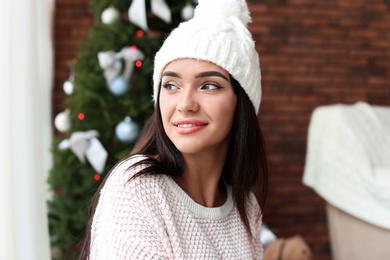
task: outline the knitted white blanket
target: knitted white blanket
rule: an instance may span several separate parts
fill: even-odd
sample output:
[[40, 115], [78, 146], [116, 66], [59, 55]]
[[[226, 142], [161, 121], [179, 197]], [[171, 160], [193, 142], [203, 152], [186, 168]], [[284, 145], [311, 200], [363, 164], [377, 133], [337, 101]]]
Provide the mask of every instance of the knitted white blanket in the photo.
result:
[[339, 104], [320, 107], [314, 110], [309, 127], [306, 161], [303, 179], [303, 183], [313, 189], [324, 199], [331, 204], [360, 219], [372, 224], [390, 230], [390, 107], [371, 106], [366, 103], [359, 102], [352, 105]]

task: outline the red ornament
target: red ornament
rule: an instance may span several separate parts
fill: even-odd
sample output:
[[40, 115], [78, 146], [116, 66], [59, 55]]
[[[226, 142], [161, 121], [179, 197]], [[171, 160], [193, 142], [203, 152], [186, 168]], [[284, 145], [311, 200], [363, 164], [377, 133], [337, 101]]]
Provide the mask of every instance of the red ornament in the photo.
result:
[[95, 181], [99, 181], [101, 178], [102, 177], [98, 174], [95, 174], [94, 177]]
[[133, 49], [134, 51], [138, 49], [137, 48], [135, 45], [133, 45], [130, 47], [132, 51]]

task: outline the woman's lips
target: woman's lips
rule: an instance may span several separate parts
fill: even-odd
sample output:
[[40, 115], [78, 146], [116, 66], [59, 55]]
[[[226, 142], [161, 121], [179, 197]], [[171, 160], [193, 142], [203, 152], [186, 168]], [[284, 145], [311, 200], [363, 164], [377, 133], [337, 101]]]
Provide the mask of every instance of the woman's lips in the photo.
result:
[[176, 120], [173, 124], [175, 127], [175, 129], [178, 134], [191, 134], [197, 132], [201, 130], [207, 126], [207, 123], [199, 120], [193, 119], [182, 119], [180, 120]]

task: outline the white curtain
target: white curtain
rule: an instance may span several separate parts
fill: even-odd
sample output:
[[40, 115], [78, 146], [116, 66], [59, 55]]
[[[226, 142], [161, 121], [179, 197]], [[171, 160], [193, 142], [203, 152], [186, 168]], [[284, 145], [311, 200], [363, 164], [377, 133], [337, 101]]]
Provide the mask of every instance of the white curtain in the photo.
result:
[[54, 0], [0, 0], [0, 127], [0, 259], [9, 260], [17, 259], [42, 260], [50, 259], [50, 253], [46, 201], [49, 193], [46, 180], [51, 163], [50, 145], [52, 133], [51, 126], [51, 91], [53, 66], [52, 39], [52, 20]]

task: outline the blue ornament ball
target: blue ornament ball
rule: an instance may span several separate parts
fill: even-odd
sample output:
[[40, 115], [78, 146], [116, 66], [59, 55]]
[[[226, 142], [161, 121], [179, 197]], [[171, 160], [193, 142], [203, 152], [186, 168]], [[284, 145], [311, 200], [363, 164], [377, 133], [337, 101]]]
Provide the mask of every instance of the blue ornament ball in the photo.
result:
[[134, 122], [132, 121], [130, 117], [126, 117], [123, 121], [118, 124], [115, 129], [116, 135], [119, 141], [125, 143], [131, 142], [133, 141], [138, 137], [139, 129], [138, 125]]
[[125, 77], [121, 76], [116, 78], [110, 83], [109, 88], [110, 92], [114, 95], [117, 96], [121, 96], [125, 94], [129, 89], [130, 88], [129, 83], [129, 82]]

